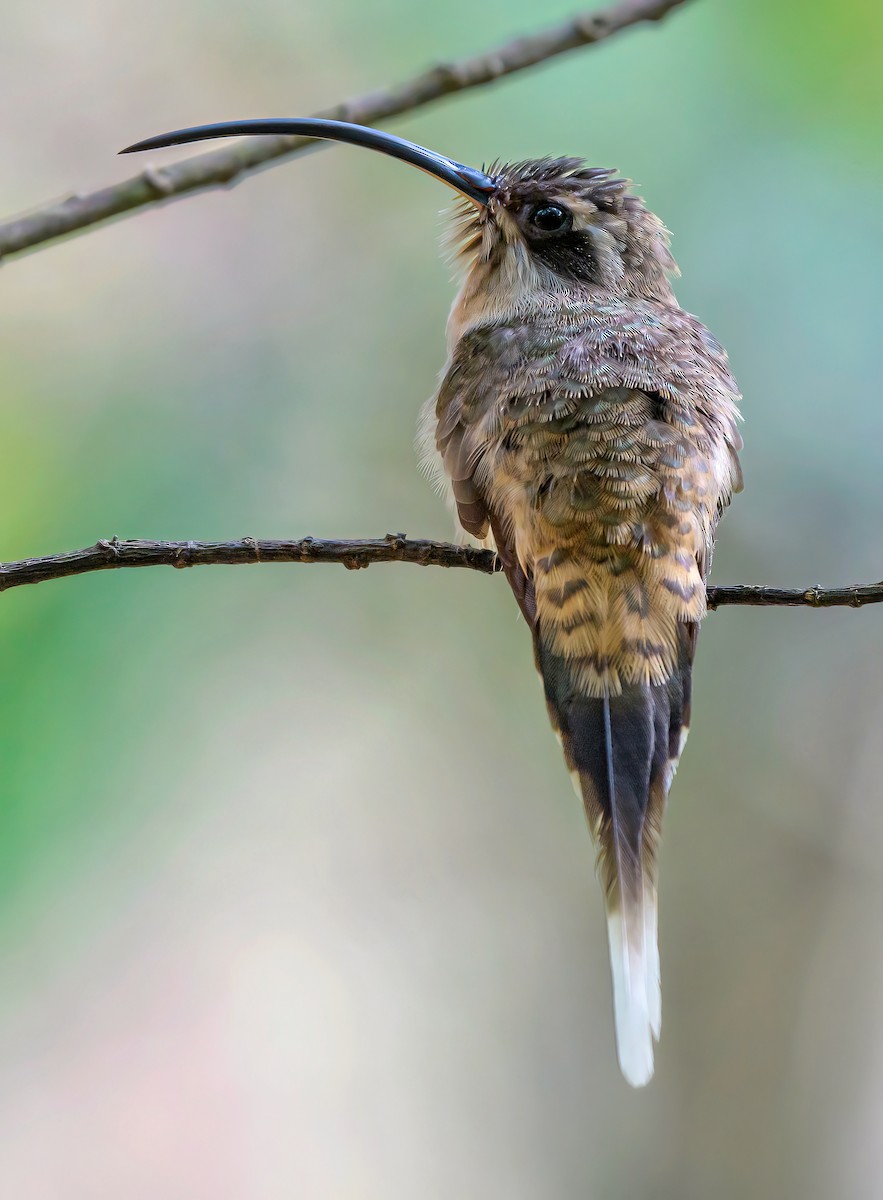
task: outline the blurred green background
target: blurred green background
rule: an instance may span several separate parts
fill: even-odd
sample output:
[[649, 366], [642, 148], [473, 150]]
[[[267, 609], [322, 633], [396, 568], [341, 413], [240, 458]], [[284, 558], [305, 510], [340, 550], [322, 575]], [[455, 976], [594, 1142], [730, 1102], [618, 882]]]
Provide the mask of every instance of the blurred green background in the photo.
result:
[[[121, 572], [12, 591], [0, 603], [0, 1193], [28, 1200], [486, 1197], [708, 1200], [877, 1196], [883, 1171], [883, 611], [724, 610], [708, 618], [701, 643], [693, 732], [666, 819], [661, 901], [664, 1025], [653, 1086], [634, 1094], [616, 1070], [602, 909], [588, 836], [544, 715], [526, 632], [501, 579], [389, 565], [350, 575], [333, 567]], [[98, 537], [450, 535], [445, 507], [417, 472], [412, 441], [417, 408], [435, 386], [452, 286], [436, 250], [446, 192], [416, 171], [338, 147], [7, 263], [0, 274], [2, 559], [89, 545]], [[394, 122], [393, 129], [467, 162], [564, 152], [623, 169], [674, 231], [681, 300], [723, 339], [745, 394], [746, 490], [725, 520], [713, 576], [719, 582], [848, 583], [883, 575], [880, 78], [883, 17], [875, 0], [705, 2], [595, 48]], [[1, 212], [105, 184], [132, 172], [114, 150], [162, 129], [223, 118], [301, 114], [568, 15], [568, 2], [324, 3], [4, 0], [0, 66]]]

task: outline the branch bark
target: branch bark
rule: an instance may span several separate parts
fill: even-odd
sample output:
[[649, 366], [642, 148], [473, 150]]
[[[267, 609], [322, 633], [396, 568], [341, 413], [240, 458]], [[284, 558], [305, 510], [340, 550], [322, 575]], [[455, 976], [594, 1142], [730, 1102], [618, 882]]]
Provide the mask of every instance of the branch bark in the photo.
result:
[[[316, 142], [300, 137], [256, 137], [239, 140], [214, 151], [199, 154], [161, 168], [148, 167], [135, 177], [84, 196], [75, 195], [0, 224], [0, 260], [58, 238], [117, 217], [213, 187], [231, 186], [262, 165], [291, 157]], [[316, 116], [372, 125], [455, 93], [479, 87], [578, 48], [594, 45], [636, 24], [660, 20], [687, 0], [621, 0], [605, 9], [580, 13], [564, 24], [499, 45], [486, 54], [436, 66], [395, 87], [320, 111]]]
[[[308, 537], [296, 540], [271, 540], [248, 537], [227, 542], [181, 542], [103, 539], [91, 547], [54, 555], [0, 564], [0, 591], [54, 579], [106, 570], [164, 565], [179, 568], [207, 565], [234, 565], [264, 563], [335, 563], [353, 570], [384, 562], [404, 562], [418, 565], [464, 568], [491, 575], [500, 570], [494, 551], [436, 541], [408, 539], [405, 534], [389, 534], [380, 539], [354, 540], [327, 540]], [[729, 605], [826, 608], [835, 607], [858, 607], [883, 601], [883, 582], [832, 588], [784, 589], [752, 585], [708, 586], [708, 608], [713, 609]]]

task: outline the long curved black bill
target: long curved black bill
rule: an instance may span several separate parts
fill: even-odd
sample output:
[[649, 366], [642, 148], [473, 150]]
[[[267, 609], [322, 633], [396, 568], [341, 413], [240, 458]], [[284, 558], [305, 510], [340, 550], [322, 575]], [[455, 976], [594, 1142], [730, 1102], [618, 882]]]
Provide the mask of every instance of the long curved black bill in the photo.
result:
[[219, 123], [183, 129], [149, 138], [126, 147], [121, 154], [164, 148], [169, 146], [222, 137], [265, 135], [299, 135], [312, 138], [331, 140], [362, 146], [382, 152], [419, 168], [459, 191], [477, 204], [486, 205], [496, 186], [496, 181], [481, 171], [464, 165], [428, 150], [416, 144], [375, 128], [336, 120], [307, 118], [303, 119], [261, 119]]

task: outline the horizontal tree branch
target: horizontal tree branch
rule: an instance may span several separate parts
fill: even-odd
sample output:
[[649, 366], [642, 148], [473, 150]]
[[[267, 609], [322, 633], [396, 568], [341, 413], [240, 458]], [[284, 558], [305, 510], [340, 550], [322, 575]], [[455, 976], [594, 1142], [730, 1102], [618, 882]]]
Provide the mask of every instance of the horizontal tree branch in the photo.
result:
[[[0, 564], [0, 591], [59, 578], [107, 570], [165, 565], [180, 568], [204, 565], [231, 565], [265, 563], [335, 563], [353, 570], [384, 562], [404, 562], [418, 565], [469, 569], [491, 575], [500, 570], [494, 551], [436, 541], [408, 539], [405, 534], [388, 534], [384, 538], [360, 540], [329, 540], [307, 537], [296, 540], [271, 540], [248, 537], [227, 542], [181, 542], [105, 539], [88, 548], [42, 557]], [[708, 586], [708, 605], [711, 610], [727, 605], [751, 606], [858, 607], [883, 601], [883, 582], [826, 589], [817, 586], [793, 590], [753, 585]]]
[[0, 564], [0, 592], [20, 586], [97, 571], [163, 565], [178, 568], [206, 565], [231, 565], [265, 563], [333, 563], [356, 569], [383, 562], [408, 562], [426, 566], [464, 567], [490, 574], [498, 570], [493, 551], [427, 540], [410, 540], [403, 534], [390, 534], [380, 539], [352, 540], [321, 540], [309, 536], [298, 540], [271, 540], [248, 537], [226, 542], [179, 542], [103, 539], [91, 547], [44, 557]]
[[[119, 216], [210, 188], [232, 185], [262, 165], [294, 155], [314, 143], [313, 139], [290, 137], [254, 137], [235, 141], [211, 152], [199, 154], [160, 168], [148, 167], [136, 176], [87, 195], [74, 195], [0, 224], [0, 259]], [[580, 13], [564, 24], [502, 44], [485, 54], [438, 65], [400, 85], [319, 111], [315, 116], [372, 125], [452, 94], [488, 84], [572, 50], [596, 44], [635, 24], [660, 20], [687, 0], [621, 0], [605, 9]]]

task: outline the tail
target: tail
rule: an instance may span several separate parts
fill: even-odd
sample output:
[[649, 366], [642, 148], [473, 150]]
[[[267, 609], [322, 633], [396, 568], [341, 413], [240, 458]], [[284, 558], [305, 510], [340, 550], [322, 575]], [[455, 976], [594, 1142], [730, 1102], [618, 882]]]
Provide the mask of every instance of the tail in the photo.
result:
[[626, 1080], [636, 1088], [648, 1083], [653, 1073], [654, 1040], [658, 1040], [661, 1024], [661, 1003], [657, 924], [656, 862], [662, 816], [669, 787], [686, 732], [689, 710], [690, 664], [686, 643], [681, 665], [664, 685], [627, 684], [618, 695], [586, 696], [581, 693], [578, 663], [537, 648], [551, 719], [560, 732], [565, 754], [599, 849], [599, 870], [605, 890], [617, 1046], [620, 1067]]
[[[657, 928], [657, 902], [655, 881], [643, 860], [643, 824], [649, 805], [649, 790], [643, 807], [640, 793], [630, 786], [627, 771], [618, 768], [610, 701], [606, 696], [602, 698], [607, 795], [602, 797], [602, 827], [606, 822], [603, 814], [610, 812], [609, 830], [598, 829], [605, 880], [609, 951], [613, 986], [616, 1037], [620, 1066], [626, 1080], [634, 1087], [644, 1086], [652, 1076], [654, 1067], [653, 1039], [659, 1037], [661, 1026], [661, 996]], [[597, 783], [588, 781], [581, 787], [588, 812], [596, 804]]]

